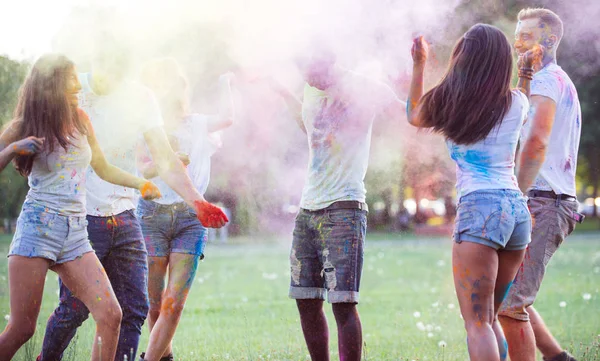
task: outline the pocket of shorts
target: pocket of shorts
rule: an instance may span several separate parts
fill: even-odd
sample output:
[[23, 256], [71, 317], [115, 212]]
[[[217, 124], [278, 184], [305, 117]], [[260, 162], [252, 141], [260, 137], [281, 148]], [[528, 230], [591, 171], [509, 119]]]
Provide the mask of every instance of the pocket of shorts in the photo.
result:
[[144, 207], [140, 212], [140, 218], [143, 220], [147, 220], [151, 219], [155, 216], [156, 210], [156, 208], [149, 210], [148, 209]]
[[347, 224], [349, 223], [354, 224], [356, 220], [356, 214], [357, 210], [351, 209], [336, 209], [334, 210], [328, 210], [326, 213], [326, 217], [329, 222], [336, 224]]

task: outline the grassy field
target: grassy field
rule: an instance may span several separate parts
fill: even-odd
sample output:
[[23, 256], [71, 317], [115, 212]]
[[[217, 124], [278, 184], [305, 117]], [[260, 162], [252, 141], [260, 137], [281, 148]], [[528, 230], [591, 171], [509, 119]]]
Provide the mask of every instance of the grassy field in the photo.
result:
[[[177, 360], [308, 360], [308, 353], [304, 344], [294, 303], [287, 296], [289, 278], [287, 241], [284, 237], [279, 243], [256, 245], [208, 245], [207, 257], [200, 267], [175, 339], [174, 349]], [[395, 235], [373, 234], [367, 245], [359, 311], [363, 322], [365, 349], [365, 360], [467, 360], [465, 335], [453, 288], [451, 274], [450, 241], [446, 239], [420, 239]], [[536, 306], [562, 344], [581, 360], [600, 360], [600, 232], [583, 232], [572, 236], [553, 259]], [[15, 360], [34, 360], [40, 349], [46, 320], [57, 303], [57, 276], [53, 273], [48, 273], [42, 308], [35, 338], [20, 351]], [[68, 351], [64, 360], [88, 360], [94, 329], [93, 321], [86, 321]], [[7, 284], [7, 262], [5, 257], [0, 257], [0, 316], [9, 314]], [[332, 359], [338, 359], [333, 316], [327, 308], [332, 338], [331, 347]], [[0, 254], [7, 254], [10, 238], [0, 236]], [[139, 350], [145, 350], [148, 336], [145, 328]], [[0, 317], [1, 328], [6, 325], [5, 317]], [[566, 301], [566, 307], [558, 306]]]

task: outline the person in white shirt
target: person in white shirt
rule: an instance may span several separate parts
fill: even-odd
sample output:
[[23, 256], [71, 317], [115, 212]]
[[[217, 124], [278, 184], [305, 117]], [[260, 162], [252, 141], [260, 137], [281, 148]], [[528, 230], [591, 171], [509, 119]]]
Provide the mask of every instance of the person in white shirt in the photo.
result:
[[535, 360], [536, 345], [546, 361], [575, 361], [574, 357], [562, 348], [546, 327], [542, 318], [533, 306], [550, 259], [565, 239], [574, 229], [577, 223], [583, 221], [583, 216], [577, 213], [578, 207], [575, 182], [578, 150], [581, 132], [581, 110], [576, 88], [570, 78], [557, 63], [556, 52], [563, 35], [563, 24], [558, 15], [550, 10], [530, 8], [519, 11], [514, 45], [519, 55], [540, 44], [547, 49], [542, 65], [536, 67], [531, 86], [531, 110], [522, 132], [520, 160], [517, 169], [517, 177], [520, 189], [529, 196], [528, 205], [534, 220], [532, 239], [522, 266], [500, 311], [500, 320], [508, 341], [510, 359], [514, 361]]
[[[138, 170], [145, 178], [153, 180], [159, 187], [162, 197], [154, 201], [140, 200], [137, 209], [148, 254], [149, 274], [148, 292], [150, 301], [149, 320], [150, 335], [147, 350], [140, 355], [142, 360], [159, 361], [172, 361], [174, 357], [172, 351], [172, 342], [198, 267], [199, 260], [204, 258], [204, 249], [207, 237], [207, 230], [196, 217], [195, 210], [186, 205], [182, 198], [159, 178], [155, 165], [143, 139], [138, 145], [137, 158]], [[157, 97], [165, 123], [164, 128], [169, 137], [171, 146], [186, 167], [194, 185], [200, 194], [205, 194], [210, 178], [210, 160], [218, 145], [218, 131], [233, 125], [234, 111], [231, 89], [232, 72], [219, 77], [219, 114], [198, 114], [188, 112], [188, 83], [178, 63], [172, 58], [152, 60], [142, 69], [142, 81]], [[167, 270], [168, 278], [165, 286]]]
[[275, 82], [276, 89], [283, 97], [301, 130], [307, 134], [309, 161], [306, 180], [295, 225], [290, 257], [291, 273], [289, 297], [296, 300], [306, 344], [313, 360], [329, 360], [329, 342], [327, 321], [322, 307], [326, 297], [331, 304], [337, 325], [340, 360], [360, 360], [362, 352], [362, 327], [357, 308], [363, 261], [363, 249], [367, 225], [366, 191], [364, 180], [367, 171], [373, 122], [376, 116], [384, 111], [395, 118], [403, 115], [405, 105], [387, 85], [340, 67], [332, 53], [325, 49], [315, 49], [311, 58], [298, 63], [306, 81], [302, 104], [285, 89]]
[[[164, 131], [161, 112], [155, 98], [149, 89], [127, 78], [129, 67], [128, 50], [119, 44], [118, 40], [105, 33], [100, 39], [96, 39], [91, 73], [80, 74], [82, 89], [79, 96], [81, 106], [89, 115], [100, 145], [110, 161], [127, 171], [136, 172], [135, 151], [139, 136], [143, 137], [153, 158], [159, 176], [191, 207], [205, 227], [222, 227], [228, 219], [219, 208], [207, 202], [194, 186], [183, 165], [171, 149]], [[149, 309], [147, 290], [147, 254], [139, 221], [135, 215], [136, 197], [133, 191], [103, 182], [91, 168], [87, 174], [87, 200], [88, 230], [93, 247], [104, 267], [123, 311], [123, 317], [116, 358], [121, 361], [126, 355], [131, 361], [135, 357], [143, 324]], [[48, 320], [42, 351], [38, 358], [43, 361], [59, 359], [74, 335], [78, 326], [87, 318], [89, 313], [85, 306], [61, 283], [59, 306]]]

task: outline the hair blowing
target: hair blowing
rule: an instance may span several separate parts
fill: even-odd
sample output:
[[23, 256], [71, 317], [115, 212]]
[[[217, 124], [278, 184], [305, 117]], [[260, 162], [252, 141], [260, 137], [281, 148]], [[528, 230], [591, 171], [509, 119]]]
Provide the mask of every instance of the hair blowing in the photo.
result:
[[[76, 107], [70, 103], [66, 93], [69, 79], [75, 70], [74, 65], [67, 57], [57, 54], [47, 54], [40, 57], [35, 63], [20, 90], [18, 102], [14, 115], [14, 120], [17, 125], [17, 132], [20, 139], [33, 136], [45, 139], [44, 152], [53, 152], [57, 145], [65, 149], [72, 144], [68, 137], [75, 137], [77, 132], [84, 135], [88, 133], [86, 126], [78, 116]], [[23, 176], [30, 175], [35, 155], [18, 155], [14, 161], [16, 168]]]
[[511, 47], [505, 35], [496, 27], [484, 24], [476, 24], [461, 37], [455, 46], [446, 73], [440, 82], [423, 96], [421, 114], [433, 131], [444, 134], [447, 138], [458, 144], [471, 144], [482, 140], [500, 123], [511, 105], [512, 99], [510, 84], [513, 61]]

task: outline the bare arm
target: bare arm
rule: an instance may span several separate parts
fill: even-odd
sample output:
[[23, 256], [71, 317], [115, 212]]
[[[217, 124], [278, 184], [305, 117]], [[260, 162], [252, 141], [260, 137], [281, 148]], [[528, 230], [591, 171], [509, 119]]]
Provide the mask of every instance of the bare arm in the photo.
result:
[[210, 133], [225, 129], [233, 124], [235, 116], [235, 109], [231, 86], [231, 82], [234, 77], [233, 73], [227, 73], [219, 76], [219, 113], [209, 118], [207, 125], [207, 131]]
[[552, 99], [542, 96], [535, 95], [531, 97], [530, 101], [533, 112], [533, 116], [527, 121], [532, 122], [530, 127], [531, 131], [528, 137], [521, 146], [520, 160], [517, 169], [517, 178], [520, 189], [524, 192], [527, 191], [535, 179], [544, 161], [553, 126], [556, 110], [556, 104]]
[[422, 37], [414, 39], [412, 50], [411, 51], [413, 59], [413, 72], [406, 109], [408, 122], [412, 125], [418, 127], [427, 127], [426, 122], [421, 116], [421, 99], [424, 93], [424, 73], [425, 65], [428, 54], [427, 44]]
[[302, 103], [286, 88], [274, 79], [269, 79], [269, 82], [272, 88], [281, 96], [285, 103], [287, 107], [289, 112], [293, 117], [295, 121], [298, 126], [305, 134], [307, 133], [302, 117]]
[[5, 169], [8, 164], [18, 155], [32, 155], [41, 151], [43, 147], [44, 138], [29, 137], [24, 139], [18, 139], [17, 122], [11, 122], [2, 133], [0, 136], [0, 172]]
[[137, 177], [109, 163], [106, 159], [103, 152], [98, 143], [95, 134], [90, 125], [89, 127], [88, 142], [92, 151], [92, 159], [90, 165], [98, 176], [107, 182], [118, 185], [139, 190], [141, 192], [143, 199], [150, 200], [160, 197], [160, 193], [157, 187], [147, 180]]
[[167, 184], [172, 189], [183, 198], [188, 205], [197, 212], [198, 217], [204, 226], [216, 228], [222, 227], [228, 220], [222, 211], [217, 207], [205, 201], [204, 197], [197, 191], [187, 173], [182, 163], [171, 148], [166, 135], [161, 127], [156, 127], [144, 133], [144, 138], [149, 149], [155, 166], [159, 175]]

